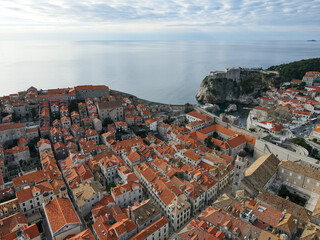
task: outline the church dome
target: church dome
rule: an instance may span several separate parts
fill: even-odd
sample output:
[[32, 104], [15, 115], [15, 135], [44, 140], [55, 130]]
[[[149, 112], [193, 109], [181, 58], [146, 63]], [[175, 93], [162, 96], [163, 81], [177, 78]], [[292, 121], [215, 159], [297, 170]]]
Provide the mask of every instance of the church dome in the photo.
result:
[[246, 157], [247, 155], [246, 151], [242, 149], [238, 154], [239, 157]]

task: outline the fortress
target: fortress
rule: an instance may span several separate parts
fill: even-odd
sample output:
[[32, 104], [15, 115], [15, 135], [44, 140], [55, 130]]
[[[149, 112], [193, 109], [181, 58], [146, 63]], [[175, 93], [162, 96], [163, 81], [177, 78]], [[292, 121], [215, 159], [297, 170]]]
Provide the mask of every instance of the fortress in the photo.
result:
[[209, 79], [213, 79], [222, 78], [231, 79], [237, 82], [238, 84], [240, 81], [240, 75], [241, 69], [239, 68], [228, 68], [223, 71], [214, 71], [210, 72], [209, 77]]

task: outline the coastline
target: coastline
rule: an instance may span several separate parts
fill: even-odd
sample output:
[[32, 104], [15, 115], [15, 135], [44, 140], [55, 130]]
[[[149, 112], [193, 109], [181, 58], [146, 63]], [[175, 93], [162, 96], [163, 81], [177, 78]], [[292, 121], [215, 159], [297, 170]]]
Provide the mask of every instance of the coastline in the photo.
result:
[[157, 102], [152, 101], [140, 98], [136, 96], [135, 95], [120, 91], [112, 89], [110, 89], [110, 92], [117, 94], [124, 96], [122, 97], [132, 98], [132, 100], [139, 104], [148, 105], [158, 105], [162, 106], [179, 107], [184, 107], [189, 104], [193, 106], [197, 104], [193, 104], [189, 103], [181, 104], [169, 104]]

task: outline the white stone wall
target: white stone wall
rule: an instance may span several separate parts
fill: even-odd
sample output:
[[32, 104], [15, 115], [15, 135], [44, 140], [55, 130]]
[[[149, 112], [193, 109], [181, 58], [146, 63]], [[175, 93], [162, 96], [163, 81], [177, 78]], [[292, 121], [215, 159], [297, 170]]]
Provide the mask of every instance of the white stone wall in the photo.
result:
[[317, 160], [313, 158], [301, 155], [297, 153], [281, 147], [261, 139], [256, 139], [256, 142], [254, 150], [254, 158], [256, 159], [264, 155], [272, 153], [280, 160], [284, 160], [297, 161], [305, 165], [316, 169], [320, 169], [320, 164], [317, 164], [318, 160]]
[[167, 222], [165, 225], [160, 228], [152, 234], [148, 236], [148, 237], [144, 239], [147, 240], [153, 240], [155, 239], [160, 240], [164, 240], [169, 238], [169, 225]]
[[119, 205], [120, 208], [122, 208], [133, 204], [134, 202], [142, 200], [142, 188], [138, 188], [140, 189], [135, 189], [131, 191], [125, 192], [117, 196], [112, 195], [115, 201], [116, 205]]

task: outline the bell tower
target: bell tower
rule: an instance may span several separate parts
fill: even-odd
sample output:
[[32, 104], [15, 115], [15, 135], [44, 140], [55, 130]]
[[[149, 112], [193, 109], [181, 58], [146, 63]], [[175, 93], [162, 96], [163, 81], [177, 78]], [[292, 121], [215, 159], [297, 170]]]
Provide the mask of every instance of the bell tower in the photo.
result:
[[234, 196], [236, 192], [236, 191], [240, 189], [241, 189], [241, 180], [243, 179], [245, 171], [248, 167], [249, 166], [249, 162], [247, 158], [247, 154], [245, 150], [241, 150], [238, 154], [235, 161], [234, 173], [232, 187], [232, 192]]

